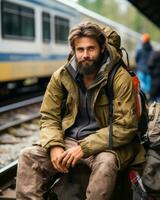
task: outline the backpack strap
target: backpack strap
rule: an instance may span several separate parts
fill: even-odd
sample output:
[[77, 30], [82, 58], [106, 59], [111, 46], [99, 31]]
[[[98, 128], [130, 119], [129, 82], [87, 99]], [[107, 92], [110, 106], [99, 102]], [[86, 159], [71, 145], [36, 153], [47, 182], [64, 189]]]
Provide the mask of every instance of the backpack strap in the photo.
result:
[[109, 73], [108, 75], [108, 79], [105, 90], [109, 100], [109, 118], [108, 122], [109, 126], [109, 149], [112, 149], [113, 147], [112, 134], [113, 136], [113, 124], [112, 126], [113, 118], [113, 100], [114, 96], [113, 89], [113, 85], [114, 77], [116, 73], [120, 66], [122, 66], [122, 64], [123, 60], [120, 60], [119, 62], [115, 64], [115, 65]]

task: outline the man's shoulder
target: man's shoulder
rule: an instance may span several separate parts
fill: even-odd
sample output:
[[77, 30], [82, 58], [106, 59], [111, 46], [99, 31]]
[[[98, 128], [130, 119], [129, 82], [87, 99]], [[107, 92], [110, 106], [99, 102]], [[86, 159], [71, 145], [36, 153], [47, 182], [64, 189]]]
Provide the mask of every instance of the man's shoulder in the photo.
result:
[[66, 68], [66, 64], [63, 65], [57, 69], [57, 70], [53, 72], [51, 79], [54, 78], [58, 79], [59, 78], [67, 71]]
[[120, 66], [115, 75], [115, 80], [118, 79], [118, 80], [122, 80], [124, 83], [126, 80], [130, 80], [128, 81], [132, 80], [131, 76], [127, 70], [127, 69], [124, 68], [126, 67]]
[[114, 81], [113, 86], [114, 84], [114, 90], [118, 90], [126, 87], [130, 87], [133, 83], [132, 78], [128, 71], [122, 66], [120, 66], [115, 75], [114, 78], [113, 83]]

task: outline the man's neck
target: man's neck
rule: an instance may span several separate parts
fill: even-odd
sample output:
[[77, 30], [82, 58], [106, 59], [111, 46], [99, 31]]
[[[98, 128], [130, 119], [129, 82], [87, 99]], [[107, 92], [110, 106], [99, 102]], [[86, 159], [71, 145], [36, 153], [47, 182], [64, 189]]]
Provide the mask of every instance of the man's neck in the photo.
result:
[[92, 84], [94, 81], [96, 77], [96, 75], [98, 73], [94, 73], [96, 74], [89, 75], [84, 76], [83, 79], [84, 84], [87, 89], [91, 84], [92, 86]]

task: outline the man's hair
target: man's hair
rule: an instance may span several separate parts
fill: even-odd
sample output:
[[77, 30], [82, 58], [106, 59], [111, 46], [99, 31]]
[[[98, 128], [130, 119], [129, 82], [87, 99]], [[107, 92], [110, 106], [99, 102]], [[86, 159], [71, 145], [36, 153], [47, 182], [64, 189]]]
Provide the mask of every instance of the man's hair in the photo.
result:
[[75, 48], [74, 43], [75, 39], [83, 37], [90, 37], [96, 40], [101, 48], [104, 47], [106, 40], [105, 36], [102, 29], [96, 24], [89, 22], [83, 22], [85, 23], [81, 23], [74, 27], [73, 28], [70, 32], [68, 39], [69, 39], [70, 45], [74, 51]]

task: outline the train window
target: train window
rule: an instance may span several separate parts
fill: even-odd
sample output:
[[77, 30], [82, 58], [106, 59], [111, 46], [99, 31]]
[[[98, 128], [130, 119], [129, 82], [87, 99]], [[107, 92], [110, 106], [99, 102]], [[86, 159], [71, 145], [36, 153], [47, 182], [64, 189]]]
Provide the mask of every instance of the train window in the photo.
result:
[[55, 42], [58, 43], [67, 43], [69, 31], [69, 21], [68, 19], [57, 16], [55, 16]]
[[28, 40], [33, 40], [35, 36], [34, 17], [34, 10], [30, 8], [16, 4], [9, 2], [5, 1], [7, 0], [2, 0], [1, 8], [2, 18], [1, 16], [2, 22], [2, 34], [3, 38], [15, 39]]
[[49, 43], [51, 38], [50, 35], [51, 34], [50, 31], [50, 14], [43, 12], [42, 15], [42, 26], [43, 32], [42, 30], [43, 36], [43, 42], [48, 43]]

